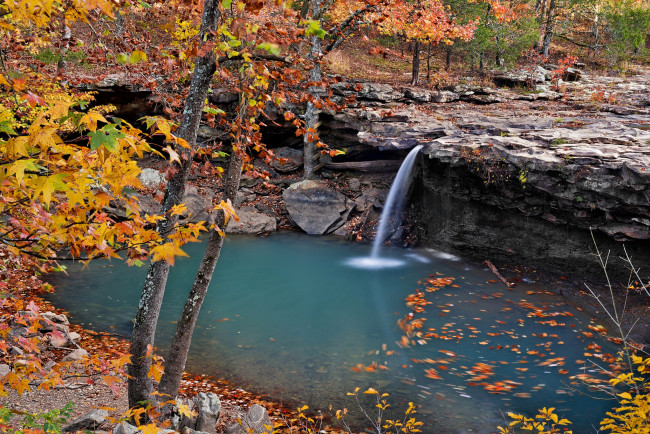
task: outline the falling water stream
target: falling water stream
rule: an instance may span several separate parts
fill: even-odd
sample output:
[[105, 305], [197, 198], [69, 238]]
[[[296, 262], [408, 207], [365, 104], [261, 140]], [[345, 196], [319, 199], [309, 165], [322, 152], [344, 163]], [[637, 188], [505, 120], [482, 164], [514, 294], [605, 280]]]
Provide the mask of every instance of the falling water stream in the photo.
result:
[[422, 145], [418, 145], [411, 150], [403, 162], [391, 186], [380, 217], [370, 255], [358, 258], [353, 258], [348, 262], [351, 267], [374, 269], [390, 267], [398, 267], [405, 264], [401, 261], [392, 258], [384, 257], [380, 255], [383, 244], [389, 234], [389, 230], [392, 230], [399, 225], [402, 211], [405, 203], [406, 197], [411, 181], [411, 173], [418, 154], [422, 148]]

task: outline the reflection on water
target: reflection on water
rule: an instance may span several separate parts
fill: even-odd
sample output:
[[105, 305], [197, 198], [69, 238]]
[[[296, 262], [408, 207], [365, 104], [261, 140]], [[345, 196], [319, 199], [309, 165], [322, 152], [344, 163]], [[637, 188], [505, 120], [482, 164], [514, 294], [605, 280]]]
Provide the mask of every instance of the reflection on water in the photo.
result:
[[[574, 432], [586, 432], [597, 424], [612, 403], [582, 396], [587, 390], [575, 379], [576, 375], [597, 375], [584, 369], [585, 352], [612, 354], [615, 350], [595, 333], [582, 333], [591, 320], [533, 284], [521, 284], [513, 290], [506, 290], [489, 272], [435, 251], [386, 249], [384, 259], [402, 263], [397, 267], [353, 267], [354, 259], [368, 256], [368, 247], [335, 240], [291, 234], [277, 234], [268, 238], [228, 237], [196, 329], [187, 369], [229, 379], [248, 389], [286, 402], [306, 404], [312, 408], [353, 407], [345, 394], [357, 387], [372, 387], [390, 394], [391, 407], [404, 410], [409, 400], [420, 406], [418, 417], [428, 425], [424, 432], [493, 432], [502, 419], [500, 411], [534, 412], [540, 406], [551, 406], [574, 422]], [[128, 267], [116, 261], [93, 263], [85, 269], [71, 267], [68, 278], [54, 275], [56, 305], [68, 310], [76, 321], [94, 329], [129, 334], [146, 270]], [[158, 345], [163, 351], [169, 342], [197, 267], [190, 259], [180, 258], [170, 275], [158, 332]], [[403, 301], [419, 287], [424, 295], [425, 312], [415, 312], [410, 320], [420, 320], [422, 336], [406, 339], [396, 323], [410, 312]], [[440, 281], [440, 276], [455, 278], [433, 292], [426, 292]], [[201, 244], [186, 248], [191, 257], [201, 258]]]

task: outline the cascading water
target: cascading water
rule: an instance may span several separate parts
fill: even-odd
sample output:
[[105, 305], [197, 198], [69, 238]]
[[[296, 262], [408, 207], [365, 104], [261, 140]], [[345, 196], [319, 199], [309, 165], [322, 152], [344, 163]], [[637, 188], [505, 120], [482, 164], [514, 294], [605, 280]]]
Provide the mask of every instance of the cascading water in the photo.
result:
[[398, 219], [406, 199], [406, 193], [410, 185], [411, 179], [411, 174], [417, 155], [422, 148], [422, 145], [418, 145], [411, 150], [402, 164], [392, 184], [381, 215], [379, 221], [378, 227], [372, 248], [370, 257], [357, 258], [349, 262], [350, 265], [362, 268], [380, 268], [401, 266], [403, 262], [399, 260], [381, 257], [380, 253], [382, 245], [388, 235], [389, 224], [394, 215]]

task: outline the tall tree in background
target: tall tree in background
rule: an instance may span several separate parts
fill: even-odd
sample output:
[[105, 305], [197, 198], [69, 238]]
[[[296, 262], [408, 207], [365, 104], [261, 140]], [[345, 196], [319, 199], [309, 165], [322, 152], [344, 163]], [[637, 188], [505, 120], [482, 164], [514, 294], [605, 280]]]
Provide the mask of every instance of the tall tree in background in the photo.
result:
[[[323, 83], [322, 58], [329, 52], [337, 47], [349, 37], [360, 26], [369, 24], [377, 21], [377, 16], [382, 16], [390, 4], [390, 0], [374, 0], [363, 2], [342, 0], [340, 1], [304, 0], [301, 9], [301, 18], [305, 27], [305, 33], [309, 40], [309, 51], [308, 58], [311, 64], [309, 77], [307, 106], [304, 117], [305, 124], [303, 138], [304, 179], [311, 179], [315, 177], [317, 169], [323, 164], [317, 164], [320, 158], [320, 149], [327, 146], [319, 140], [318, 127], [319, 110], [325, 102], [322, 97], [323, 91]], [[324, 18], [327, 14], [331, 18], [326, 31]], [[371, 15], [376, 16], [369, 21], [366, 19]]]

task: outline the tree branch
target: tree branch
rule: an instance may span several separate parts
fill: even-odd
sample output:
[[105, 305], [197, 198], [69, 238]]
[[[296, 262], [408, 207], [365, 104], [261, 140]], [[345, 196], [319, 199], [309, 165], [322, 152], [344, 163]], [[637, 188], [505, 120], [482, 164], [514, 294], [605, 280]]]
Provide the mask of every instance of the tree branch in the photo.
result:
[[554, 34], [553, 36], [563, 39], [577, 46], [588, 48], [594, 50], [598, 48], [606, 46], [602, 44], [597, 44], [593, 45], [585, 44], [578, 42], [572, 39], [567, 36], [560, 34]]

